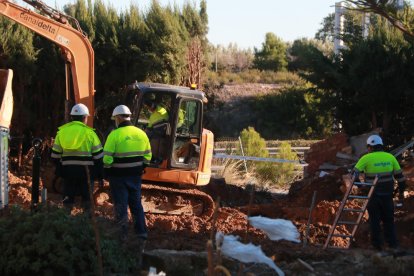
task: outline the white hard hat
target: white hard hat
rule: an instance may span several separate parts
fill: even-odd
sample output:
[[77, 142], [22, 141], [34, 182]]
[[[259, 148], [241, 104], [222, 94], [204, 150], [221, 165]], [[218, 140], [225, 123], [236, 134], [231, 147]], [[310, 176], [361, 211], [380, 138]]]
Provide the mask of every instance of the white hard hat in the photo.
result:
[[71, 110], [70, 115], [77, 116], [87, 116], [89, 115], [89, 111], [87, 106], [81, 103], [74, 105]]
[[373, 146], [378, 145], [383, 145], [383, 142], [380, 136], [376, 135], [372, 135], [368, 137], [367, 141], [367, 145]]
[[120, 115], [130, 115], [132, 114], [130, 110], [127, 106], [123, 105], [118, 105], [113, 111], [111, 119], [115, 119], [115, 116]]

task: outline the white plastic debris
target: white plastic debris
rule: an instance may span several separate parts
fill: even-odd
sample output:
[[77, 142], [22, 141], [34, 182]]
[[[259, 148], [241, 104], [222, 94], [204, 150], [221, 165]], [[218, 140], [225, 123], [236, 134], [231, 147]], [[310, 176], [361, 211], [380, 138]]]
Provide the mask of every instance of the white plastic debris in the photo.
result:
[[166, 273], [162, 271], [158, 273], [157, 272], [156, 268], [154, 267], [150, 267], [149, 270], [148, 276], [166, 276]]
[[329, 175], [329, 173], [325, 171], [320, 171], [319, 176], [321, 178], [327, 175]]
[[295, 225], [289, 220], [279, 219], [272, 219], [259, 216], [254, 217], [249, 217], [248, 219], [250, 224], [256, 228], [263, 230], [271, 240], [282, 240], [282, 239], [294, 242], [300, 243], [300, 234], [297, 229]]
[[222, 240], [221, 249], [222, 254], [228, 257], [235, 259], [244, 263], [263, 263], [274, 269], [279, 276], [284, 276], [284, 272], [279, 268], [275, 264], [272, 260], [263, 253], [260, 246], [256, 246], [252, 243], [244, 244], [238, 241], [239, 237], [231, 235], [225, 235], [220, 232], [216, 232], [216, 240]]

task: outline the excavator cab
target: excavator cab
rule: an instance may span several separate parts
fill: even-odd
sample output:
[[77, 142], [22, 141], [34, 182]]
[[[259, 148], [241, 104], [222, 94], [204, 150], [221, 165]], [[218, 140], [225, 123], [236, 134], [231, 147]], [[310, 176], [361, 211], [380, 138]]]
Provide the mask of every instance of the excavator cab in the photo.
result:
[[[210, 177], [210, 165], [206, 166], [207, 162], [211, 162], [213, 134], [202, 128], [203, 104], [206, 100], [203, 92], [184, 87], [161, 84], [136, 83], [129, 95], [128, 103], [132, 111], [132, 122], [147, 133], [150, 140], [153, 157], [146, 174], [142, 178], [156, 181], [203, 185], [207, 184]], [[209, 152], [206, 151], [207, 142], [210, 142]], [[159, 177], [154, 175], [164, 175]]]
[[150, 141], [153, 158], [142, 176], [143, 183], [142, 188], [142, 202], [145, 212], [172, 215], [194, 215], [207, 218], [211, 217], [214, 209], [214, 203], [209, 195], [195, 188], [195, 186], [208, 184], [211, 176], [211, 162], [213, 153], [214, 137], [211, 131], [202, 128], [203, 105], [206, 100], [202, 91], [183, 87], [161, 84], [134, 83], [125, 101], [132, 111], [132, 123], [146, 132]]

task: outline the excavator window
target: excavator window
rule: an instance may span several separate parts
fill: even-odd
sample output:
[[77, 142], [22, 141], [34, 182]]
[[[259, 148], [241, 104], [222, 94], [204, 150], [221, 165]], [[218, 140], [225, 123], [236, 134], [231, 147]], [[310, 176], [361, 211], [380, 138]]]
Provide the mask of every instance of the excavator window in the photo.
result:
[[144, 130], [147, 134], [151, 144], [151, 148], [153, 156], [152, 165], [156, 166], [168, 157], [169, 148], [171, 137], [171, 133], [170, 118], [173, 94], [160, 92], [152, 93], [143, 94], [141, 108], [138, 117], [137, 126]]
[[173, 167], [176, 167], [193, 169], [197, 167], [199, 162], [200, 148], [201, 113], [201, 102], [193, 99], [181, 99], [176, 118], [176, 124], [177, 128], [173, 146], [172, 159], [171, 163]]

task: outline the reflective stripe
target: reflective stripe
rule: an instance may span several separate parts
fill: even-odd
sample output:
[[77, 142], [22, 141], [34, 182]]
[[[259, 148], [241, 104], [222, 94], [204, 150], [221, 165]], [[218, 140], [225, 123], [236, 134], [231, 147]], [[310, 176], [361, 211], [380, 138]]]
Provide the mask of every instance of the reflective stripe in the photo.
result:
[[61, 158], [62, 154], [59, 154], [52, 152], [51, 157], [54, 158]]
[[52, 149], [57, 151], [62, 152], [63, 149], [62, 148], [60, 145], [54, 144], [52, 148]]
[[392, 172], [376, 173], [365, 173], [366, 177], [373, 177], [378, 176], [380, 178], [386, 176], [393, 176], [394, 173], [391, 171]]
[[112, 166], [114, 168], [129, 168], [133, 167], [142, 166], [143, 164], [143, 162], [134, 162], [132, 163], [113, 163]]
[[104, 155], [102, 151], [100, 154], [93, 156], [93, 159], [98, 159], [103, 158]]
[[100, 144], [96, 146], [94, 146], [90, 149], [93, 151], [100, 149], [102, 149], [103, 148], [101, 144]]
[[92, 155], [92, 153], [90, 152], [74, 151], [64, 151], [62, 155], [65, 156], [86, 156], [91, 157]]
[[103, 153], [105, 154], [103, 155], [114, 156], [114, 153], [112, 152], [104, 151]]
[[141, 156], [145, 154], [151, 153], [150, 149], [145, 151], [136, 151], [132, 152], [116, 153], [115, 152], [114, 157], [124, 157]]
[[92, 161], [88, 161], [72, 160], [64, 160], [66, 161], [62, 161], [62, 165], [94, 165], [94, 162]]

